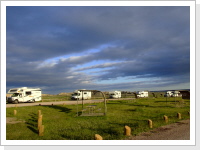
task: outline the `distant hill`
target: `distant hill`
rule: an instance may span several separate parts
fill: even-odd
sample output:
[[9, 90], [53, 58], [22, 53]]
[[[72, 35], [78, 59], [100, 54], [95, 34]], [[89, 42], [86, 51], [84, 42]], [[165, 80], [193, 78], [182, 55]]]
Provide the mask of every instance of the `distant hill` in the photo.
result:
[[174, 90], [163, 90], [151, 91], [149, 92], [160, 92], [173, 91], [190, 91], [190, 89], [174, 89], [176, 90], [172, 89]]
[[57, 95], [62, 95], [71, 96], [72, 93], [60, 93]]

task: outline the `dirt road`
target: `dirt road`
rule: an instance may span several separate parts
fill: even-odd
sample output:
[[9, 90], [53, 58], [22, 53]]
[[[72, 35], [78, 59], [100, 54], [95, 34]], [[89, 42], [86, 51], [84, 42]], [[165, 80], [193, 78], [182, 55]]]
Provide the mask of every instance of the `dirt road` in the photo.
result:
[[148, 132], [141, 133], [140, 135], [136, 136], [132, 136], [127, 139], [130, 140], [190, 140], [190, 121], [188, 118], [187, 120], [183, 120], [176, 123], [171, 124], [169, 125], [163, 126]]
[[[56, 101], [48, 102], [40, 102], [30, 103], [26, 103], [10, 104], [6, 104], [7, 109], [9, 107], [16, 107], [17, 104], [17, 107], [30, 106], [46, 105], [60, 105], [64, 104], [69, 105], [73, 105], [79, 103], [77, 104], [82, 104], [82, 100], [77, 101], [75, 100], [73, 101], [60, 101], [54, 102]], [[84, 105], [86, 103], [95, 103], [104, 102], [104, 100], [100, 99], [96, 99], [98, 100], [85, 100], [83, 101]], [[132, 100], [135, 98], [123, 98], [123, 100]], [[110, 101], [113, 100], [120, 100], [118, 99], [106, 99]]]

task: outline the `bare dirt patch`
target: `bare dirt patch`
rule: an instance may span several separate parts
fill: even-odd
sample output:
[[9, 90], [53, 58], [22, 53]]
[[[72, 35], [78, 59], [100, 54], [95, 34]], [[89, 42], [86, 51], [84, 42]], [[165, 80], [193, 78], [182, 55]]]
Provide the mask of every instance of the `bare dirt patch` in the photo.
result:
[[17, 118], [11, 117], [6, 117], [6, 125], [7, 123], [10, 124], [22, 123], [26, 122], [23, 120], [17, 120]]
[[187, 120], [183, 120], [175, 123], [160, 127], [156, 129], [150, 130], [152, 131], [142, 133], [136, 136], [132, 136], [126, 139], [129, 140], [190, 140], [190, 121], [188, 118]]

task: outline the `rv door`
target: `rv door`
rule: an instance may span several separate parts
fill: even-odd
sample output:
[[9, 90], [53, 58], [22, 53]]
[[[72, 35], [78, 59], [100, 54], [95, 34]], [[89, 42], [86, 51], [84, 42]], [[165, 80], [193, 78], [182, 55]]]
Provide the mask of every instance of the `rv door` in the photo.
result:
[[24, 101], [24, 97], [23, 97], [22, 93], [19, 93], [18, 98], [18, 102], [23, 102]]

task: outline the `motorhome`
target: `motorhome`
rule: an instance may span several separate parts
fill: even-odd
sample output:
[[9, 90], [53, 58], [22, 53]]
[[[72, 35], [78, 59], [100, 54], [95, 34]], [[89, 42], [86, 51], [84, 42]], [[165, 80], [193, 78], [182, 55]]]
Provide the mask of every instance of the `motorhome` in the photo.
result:
[[71, 98], [73, 100], [80, 100], [91, 99], [92, 92], [89, 90], [88, 91], [84, 89], [82, 90], [75, 90], [72, 95]]
[[165, 97], [172, 97], [173, 95], [173, 91], [167, 91], [164, 96]]
[[137, 96], [138, 97], [148, 97], [148, 91], [140, 91], [136, 92]]
[[7, 102], [10, 103], [15, 103], [26, 102], [30, 102], [41, 101], [42, 92], [40, 88], [32, 88], [23, 87], [19, 88], [13, 88], [8, 91], [8, 94], [11, 94], [11, 96], [7, 98]]
[[109, 92], [109, 97], [112, 98], [121, 98], [121, 91], [111, 91], [113, 92]]
[[182, 94], [178, 91], [174, 91], [172, 95], [172, 97], [182, 97]]

